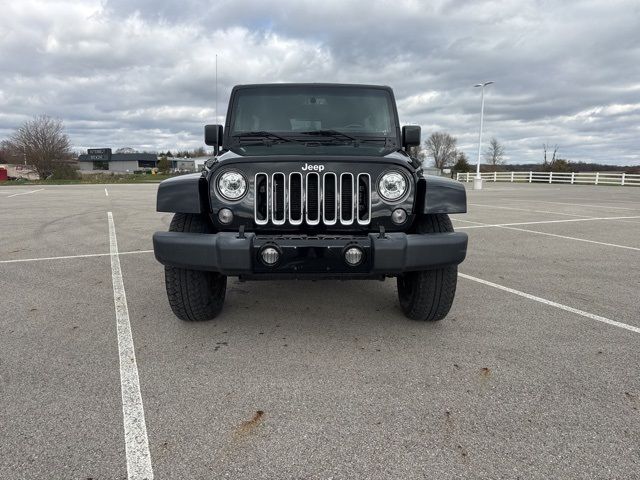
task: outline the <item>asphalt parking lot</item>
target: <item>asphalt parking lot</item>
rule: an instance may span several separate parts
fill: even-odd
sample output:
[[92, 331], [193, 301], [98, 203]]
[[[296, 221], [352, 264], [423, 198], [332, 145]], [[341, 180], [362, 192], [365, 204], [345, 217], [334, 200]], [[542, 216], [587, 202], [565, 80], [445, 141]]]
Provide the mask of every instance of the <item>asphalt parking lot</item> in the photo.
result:
[[[0, 478], [123, 479], [152, 467], [155, 478], [246, 478], [250, 479], [381, 478], [637, 478], [640, 466], [640, 188], [590, 186], [489, 184], [481, 192], [468, 191], [469, 214], [454, 217], [456, 227], [470, 234], [468, 258], [461, 266], [457, 297], [449, 317], [434, 325], [405, 320], [397, 304], [395, 282], [229, 282], [224, 313], [212, 323], [188, 324], [175, 319], [165, 298], [163, 269], [150, 252], [152, 232], [167, 229], [172, 216], [155, 212], [155, 184], [22, 187], [0, 187]], [[121, 375], [137, 374], [124, 382], [138, 410], [123, 411]], [[132, 443], [140, 449], [125, 451], [125, 427], [137, 432]], [[129, 323], [136, 361], [123, 350]], [[113, 289], [120, 279], [125, 290]]]

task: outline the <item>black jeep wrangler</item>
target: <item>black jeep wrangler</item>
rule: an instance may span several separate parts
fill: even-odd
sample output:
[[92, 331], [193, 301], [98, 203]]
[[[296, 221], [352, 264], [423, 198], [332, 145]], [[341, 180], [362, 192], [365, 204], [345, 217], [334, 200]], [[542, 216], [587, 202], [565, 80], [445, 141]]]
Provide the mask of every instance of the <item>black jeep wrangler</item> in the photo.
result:
[[403, 312], [411, 319], [433, 321], [445, 318], [453, 302], [457, 280], [457, 266], [466, 256], [467, 235], [454, 232], [448, 214], [466, 212], [466, 194], [462, 183], [422, 173], [421, 164], [407, 154], [408, 148], [420, 144], [420, 126], [400, 127], [392, 88], [380, 86], [324, 84], [272, 84], [236, 86], [232, 91], [225, 125], [205, 125], [205, 143], [214, 147], [215, 156], [208, 160], [202, 173], [179, 176], [160, 183], [156, 210], [175, 213], [168, 232], [156, 232], [153, 237], [155, 257], [165, 266], [166, 289], [172, 310], [182, 320], [198, 321], [212, 319], [221, 311], [225, 298], [227, 275], [249, 280], [274, 279], [381, 279], [396, 277], [399, 300]]

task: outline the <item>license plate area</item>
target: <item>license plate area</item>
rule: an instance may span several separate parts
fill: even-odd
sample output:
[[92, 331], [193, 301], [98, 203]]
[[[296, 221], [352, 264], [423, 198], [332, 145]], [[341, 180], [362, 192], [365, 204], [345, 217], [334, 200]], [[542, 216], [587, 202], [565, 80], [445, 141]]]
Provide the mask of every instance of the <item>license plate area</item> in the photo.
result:
[[[317, 273], [329, 274], [334, 273], [367, 273], [371, 270], [372, 260], [371, 240], [367, 237], [345, 237], [323, 236], [296, 237], [276, 236], [256, 236], [253, 240], [252, 252], [253, 262], [253, 269], [255, 273], [290, 273], [294, 274]], [[345, 260], [345, 251], [352, 247], [360, 248], [364, 254], [362, 262], [353, 266], [348, 264]], [[269, 247], [273, 247], [280, 253], [279, 260], [272, 266], [266, 265], [262, 259], [262, 250]]]

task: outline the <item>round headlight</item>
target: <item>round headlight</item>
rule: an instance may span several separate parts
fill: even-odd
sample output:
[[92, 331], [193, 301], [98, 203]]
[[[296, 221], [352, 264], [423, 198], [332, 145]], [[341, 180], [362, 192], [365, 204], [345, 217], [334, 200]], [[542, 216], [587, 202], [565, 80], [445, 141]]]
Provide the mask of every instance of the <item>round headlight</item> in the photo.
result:
[[227, 171], [219, 176], [217, 184], [220, 195], [228, 200], [237, 200], [244, 196], [247, 190], [247, 182], [244, 176], [238, 172], [234, 171]]
[[407, 180], [405, 176], [399, 172], [395, 171], [391, 171], [384, 174], [380, 179], [378, 186], [378, 192], [382, 198], [388, 201], [396, 201], [403, 197], [407, 191], [408, 187]]

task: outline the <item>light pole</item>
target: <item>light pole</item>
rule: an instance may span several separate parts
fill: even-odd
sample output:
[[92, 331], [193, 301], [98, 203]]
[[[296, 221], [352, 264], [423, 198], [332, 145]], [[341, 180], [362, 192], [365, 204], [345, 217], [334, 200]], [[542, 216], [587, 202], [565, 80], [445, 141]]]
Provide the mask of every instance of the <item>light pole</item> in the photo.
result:
[[482, 189], [482, 180], [480, 172], [481, 147], [482, 143], [483, 118], [484, 106], [484, 87], [494, 83], [493, 81], [491, 81], [478, 84], [474, 85], [474, 87], [481, 87], [481, 105], [480, 128], [479, 134], [478, 153], [476, 169], [476, 175], [474, 179], [473, 186], [474, 190], [478, 190]]

